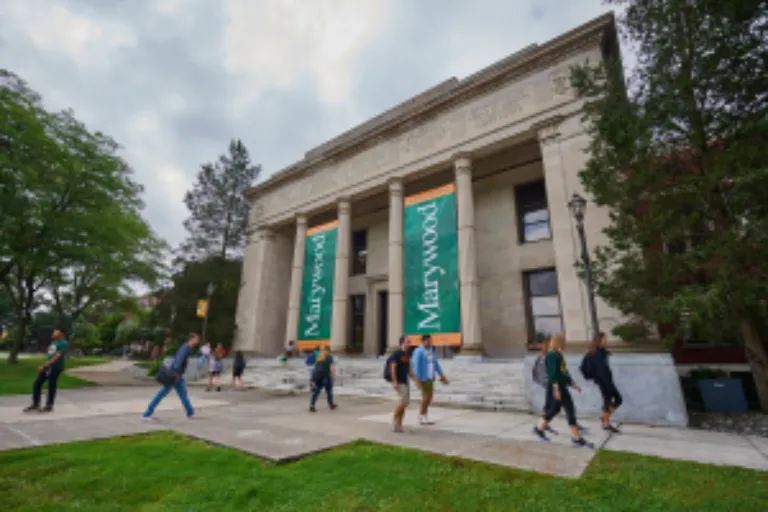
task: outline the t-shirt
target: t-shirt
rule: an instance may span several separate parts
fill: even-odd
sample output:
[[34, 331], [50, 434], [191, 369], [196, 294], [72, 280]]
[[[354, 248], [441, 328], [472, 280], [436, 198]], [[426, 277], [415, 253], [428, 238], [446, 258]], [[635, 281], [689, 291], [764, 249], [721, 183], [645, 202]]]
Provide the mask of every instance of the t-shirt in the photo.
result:
[[57, 370], [63, 370], [65, 367], [65, 359], [68, 348], [68, 344], [67, 340], [62, 338], [62, 339], [52, 342], [48, 349], [47, 358], [46, 360], [49, 361], [54, 357], [56, 353], [61, 353], [61, 355], [57, 361], [51, 365], [51, 368]]
[[203, 356], [209, 356], [211, 353], [211, 349], [210, 345], [206, 345], [202, 347], [200, 351]]
[[334, 363], [333, 356], [329, 355], [326, 359], [322, 361], [318, 361], [315, 366], [315, 373], [319, 375], [323, 375], [325, 377], [331, 377], [331, 367]]
[[396, 364], [395, 371], [392, 378], [398, 383], [407, 385], [410, 371], [410, 356], [407, 352], [397, 348], [390, 356], [387, 361], [387, 365]]
[[573, 382], [567, 369], [566, 361], [562, 354], [553, 350], [547, 353], [545, 360], [548, 377], [548, 382], [551, 384], [557, 383], [561, 389], [572, 384]]
[[431, 350], [426, 350], [427, 358], [427, 372], [429, 380], [435, 380], [435, 372], [434, 355]]

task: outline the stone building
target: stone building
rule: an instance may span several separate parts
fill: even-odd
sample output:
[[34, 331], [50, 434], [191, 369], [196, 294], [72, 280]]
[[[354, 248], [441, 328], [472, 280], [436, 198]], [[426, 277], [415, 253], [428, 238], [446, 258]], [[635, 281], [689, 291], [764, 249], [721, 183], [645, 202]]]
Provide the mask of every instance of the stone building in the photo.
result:
[[[298, 340], [303, 346], [329, 343], [334, 351], [378, 355], [396, 346], [399, 334], [433, 333], [439, 344], [461, 346], [460, 353], [509, 358], [524, 356], [539, 336], [563, 331], [571, 342], [584, 342], [591, 337], [586, 291], [575, 266], [580, 253], [576, 230], [566, 202], [574, 191], [584, 195], [578, 176], [587, 158], [588, 137], [581, 122], [582, 103], [569, 85], [569, 66], [619, 55], [614, 15], [607, 14], [541, 45], [532, 45], [464, 79], [452, 78], [320, 146], [308, 151], [303, 159], [252, 188], [247, 194], [252, 207], [237, 316], [237, 347], [252, 355], [277, 355], [288, 340]], [[586, 238], [592, 247], [605, 240], [601, 230], [608, 222], [607, 213], [590, 203], [586, 217]], [[620, 321], [619, 314], [597, 299], [601, 328], [607, 332]]]

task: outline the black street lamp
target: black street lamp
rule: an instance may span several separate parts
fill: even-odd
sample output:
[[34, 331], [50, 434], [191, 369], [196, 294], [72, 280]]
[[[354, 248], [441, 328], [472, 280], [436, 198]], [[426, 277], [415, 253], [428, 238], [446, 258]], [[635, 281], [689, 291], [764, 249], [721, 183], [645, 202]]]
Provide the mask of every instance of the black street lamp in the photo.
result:
[[579, 235], [581, 250], [581, 256], [584, 267], [585, 278], [587, 289], [592, 331], [592, 338], [596, 337], [600, 332], [591, 273], [591, 265], [586, 242], [586, 238], [584, 228], [584, 218], [587, 201], [577, 193], [573, 193], [567, 205], [576, 221], [577, 229]]

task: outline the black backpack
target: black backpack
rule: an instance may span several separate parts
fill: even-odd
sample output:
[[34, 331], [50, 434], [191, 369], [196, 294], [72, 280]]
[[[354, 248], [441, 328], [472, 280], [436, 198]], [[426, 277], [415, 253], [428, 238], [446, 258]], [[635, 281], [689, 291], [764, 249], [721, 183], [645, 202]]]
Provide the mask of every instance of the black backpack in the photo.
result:
[[385, 363], [383, 375], [384, 379], [388, 382], [392, 382], [391, 363], [391, 362], [388, 358]]
[[328, 377], [327, 372], [327, 364], [322, 362], [316, 364], [313, 374], [313, 380], [315, 383], [319, 383], [323, 381]]
[[594, 380], [596, 375], [596, 366], [593, 354], [588, 353], [584, 356], [580, 365], [580, 370], [585, 379], [590, 380]]

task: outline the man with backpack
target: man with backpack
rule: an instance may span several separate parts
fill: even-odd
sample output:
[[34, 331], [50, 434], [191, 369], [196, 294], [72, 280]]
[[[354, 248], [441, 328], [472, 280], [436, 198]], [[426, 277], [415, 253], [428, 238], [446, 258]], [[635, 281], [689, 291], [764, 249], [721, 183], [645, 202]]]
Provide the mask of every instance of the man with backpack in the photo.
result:
[[313, 376], [316, 362], [320, 353], [320, 347], [318, 346], [306, 356], [305, 360], [305, 364], [308, 369], [310, 390], [314, 392], [314, 380]]
[[410, 398], [409, 377], [418, 382], [411, 366], [411, 360], [409, 352], [410, 343], [409, 338], [405, 336], [401, 336], [399, 342], [399, 348], [392, 353], [385, 363], [384, 377], [387, 381], [392, 383], [394, 389], [399, 399], [393, 414], [393, 428], [394, 432], [403, 432], [403, 422], [405, 411], [410, 402]]

